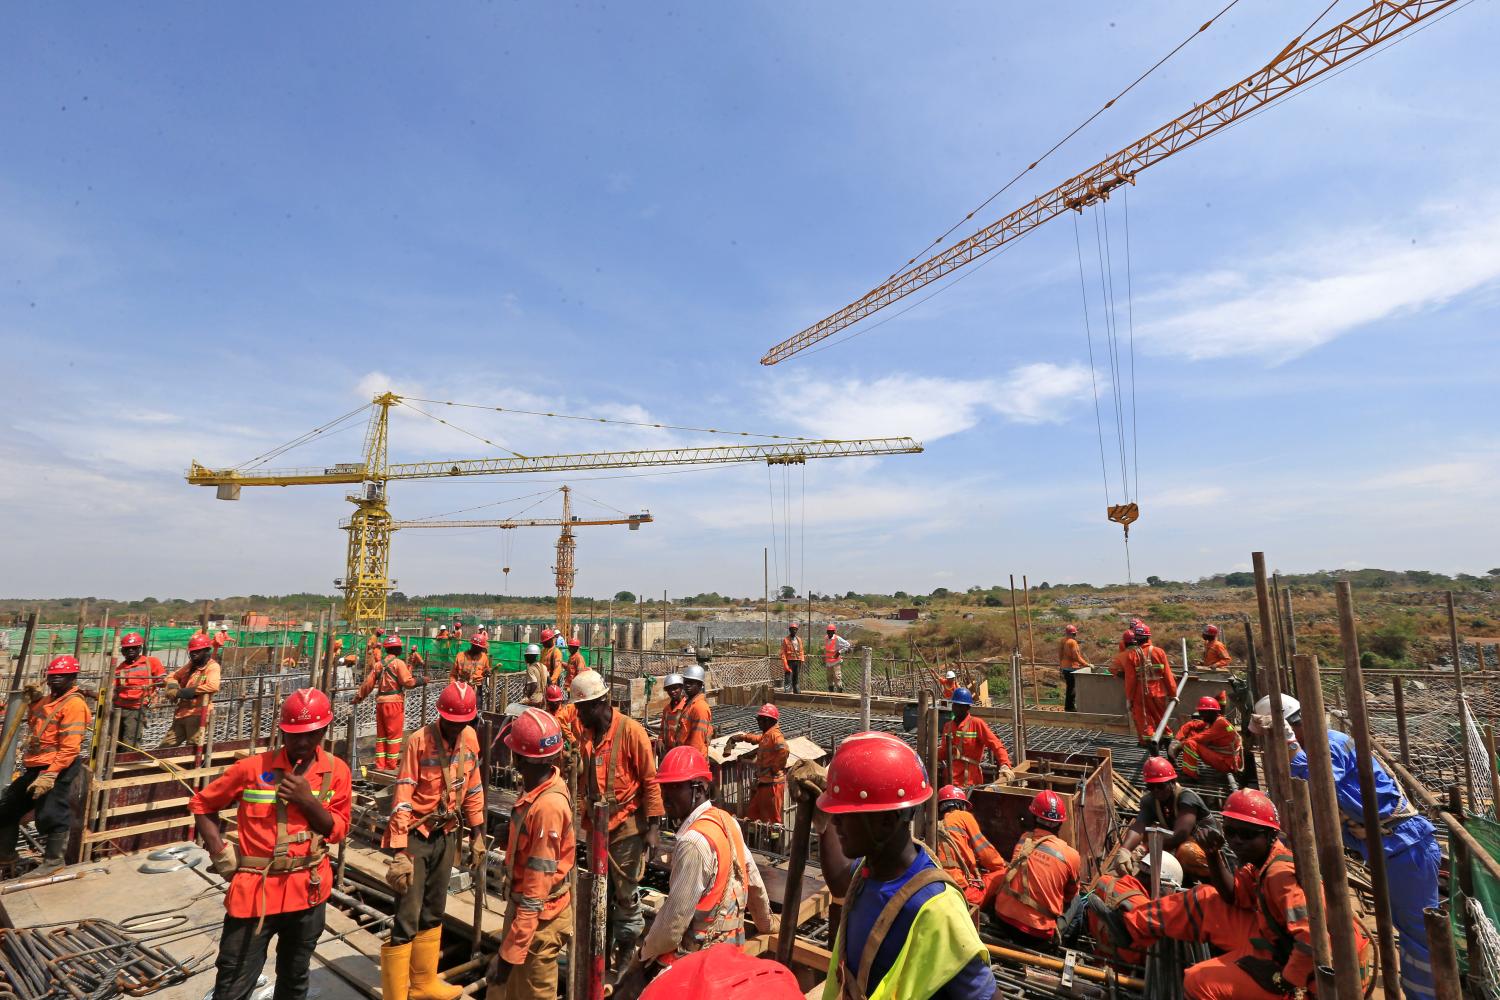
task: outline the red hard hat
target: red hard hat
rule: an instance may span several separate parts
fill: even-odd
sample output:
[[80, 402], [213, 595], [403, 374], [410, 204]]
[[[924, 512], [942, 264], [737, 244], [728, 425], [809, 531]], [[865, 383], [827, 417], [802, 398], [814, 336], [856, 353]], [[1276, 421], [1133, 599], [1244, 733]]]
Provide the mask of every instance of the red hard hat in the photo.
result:
[[1203, 633], [1204, 637], [1212, 639], [1216, 639], [1220, 633], [1220, 629], [1214, 625], [1210, 624], [1205, 626]]
[[707, 760], [701, 752], [692, 746], [680, 745], [670, 749], [664, 757], [656, 776], [658, 783], [664, 784], [679, 783], [695, 780], [711, 781], [711, 773]]
[[471, 645], [484, 649], [488, 649], [488, 636], [481, 632], [475, 632], [469, 640]]
[[1137, 639], [1137, 635], [1135, 631], [1131, 630], [1126, 630], [1122, 636], [1122, 642], [1127, 646], [1136, 644]]
[[383, 649], [399, 649], [403, 647], [403, 642], [399, 635], [392, 634], [384, 638], [381, 644]]
[[779, 721], [780, 716], [778, 706], [768, 703], [763, 705], [757, 713], [757, 717], [761, 717], [768, 718]]
[[188, 652], [209, 648], [211, 645], [211, 640], [206, 634], [200, 633], [196, 633], [189, 638], [187, 645]]
[[295, 691], [286, 698], [281, 709], [280, 729], [286, 733], [306, 733], [326, 728], [333, 720], [333, 712], [328, 698], [323, 692], [315, 688], [304, 688]]
[[477, 713], [477, 697], [475, 689], [470, 685], [460, 680], [449, 684], [441, 693], [437, 702], [437, 711], [442, 718], [452, 722], [459, 723], [472, 721]]
[[1226, 819], [1232, 819], [1278, 831], [1280, 830], [1278, 813], [1273, 803], [1264, 793], [1251, 789], [1242, 789], [1231, 794], [1226, 801], [1221, 815]]
[[1137, 636], [1149, 639], [1151, 635], [1150, 627], [1143, 622], [1131, 628]]
[[[552, 757], [562, 749], [564, 741], [559, 724], [551, 714], [529, 706], [508, 728], [505, 738], [505, 745], [513, 752], [521, 756], [536, 759]], [[472, 689], [469, 689], [470, 704], [474, 703]]]
[[557, 634], [552, 628], [544, 628], [540, 635], [541, 642], [546, 642], [555, 638]]
[[577, 637], [568, 638], [567, 645], [570, 648], [577, 648], [581, 647], [581, 640]]
[[1076, 636], [1078, 633], [1078, 629], [1076, 625], [1070, 624], [1065, 626], [1065, 634], [1072, 636]]
[[1197, 707], [1197, 711], [1221, 711], [1222, 707], [1219, 701], [1211, 696], [1204, 696], [1200, 698]]
[[1030, 803], [1029, 810], [1033, 815], [1043, 820], [1060, 823], [1066, 821], [1066, 809], [1064, 801], [1055, 791], [1043, 790], [1036, 795]]
[[1143, 774], [1145, 783], [1149, 785], [1170, 782], [1178, 779], [1178, 772], [1167, 757], [1157, 756], [1146, 758]]
[[826, 813], [873, 812], [895, 810], [917, 805], [931, 797], [932, 790], [920, 759], [903, 741], [888, 733], [868, 731], [854, 734], [838, 746], [828, 769], [825, 790], [816, 803]]
[[829, 623], [826, 627], [826, 631], [832, 632], [836, 631], [836, 627], [834, 623]]
[[739, 946], [725, 942], [678, 959], [665, 971], [655, 978], [640, 995], [641, 1000], [697, 1000], [712, 996], [718, 1000], [801, 1000], [803, 993], [793, 973], [776, 961], [747, 955]]
[[950, 802], [959, 802], [968, 803], [968, 799], [966, 794], [963, 789], [956, 785], [952, 784], [948, 784], [939, 789], [938, 794], [938, 799], [939, 803]]
[[124, 635], [120, 640], [119, 644], [122, 649], [128, 647], [140, 647], [144, 645], [143, 637], [137, 633], [132, 632]]
[[1133, 617], [1129, 619], [1129, 626], [1133, 629], [1144, 624], [1143, 620], [1137, 617]]
[[54, 657], [50, 662], [46, 671], [46, 676], [76, 674], [81, 670], [78, 660], [71, 655], [65, 654]]
[[562, 702], [565, 698], [563, 691], [558, 685], [549, 684], [546, 688], [544, 697], [547, 702]]

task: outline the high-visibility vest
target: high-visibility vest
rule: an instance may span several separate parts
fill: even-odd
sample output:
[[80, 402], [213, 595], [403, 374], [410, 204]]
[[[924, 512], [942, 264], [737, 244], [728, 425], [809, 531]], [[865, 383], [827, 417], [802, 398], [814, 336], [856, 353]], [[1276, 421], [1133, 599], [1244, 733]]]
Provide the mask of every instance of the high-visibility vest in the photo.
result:
[[[734, 820], [726, 811], [712, 806], [688, 828], [704, 836], [714, 853], [716, 861], [715, 880], [699, 899], [689, 924], [688, 933], [695, 950], [703, 950], [720, 943], [743, 944], [745, 940], [744, 915], [748, 902], [747, 864], [743, 844], [729, 829]], [[735, 881], [734, 890], [730, 891], [731, 876]], [[678, 957], [687, 953], [679, 950]]]

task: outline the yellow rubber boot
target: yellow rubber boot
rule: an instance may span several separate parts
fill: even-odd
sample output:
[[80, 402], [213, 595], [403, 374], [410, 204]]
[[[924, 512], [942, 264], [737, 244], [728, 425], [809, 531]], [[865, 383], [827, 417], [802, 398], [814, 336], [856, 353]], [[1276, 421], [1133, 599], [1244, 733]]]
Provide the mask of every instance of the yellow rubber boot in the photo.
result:
[[380, 968], [382, 987], [382, 997], [386, 1000], [408, 1000], [412, 954], [413, 948], [411, 941], [400, 945], [385, 944], [381, 948]]
[[409, 1000], [456, 1000], [463, 992], [462, 987], [448, 983], [438, 975], [437, 967], [440, 957], [441, 927], [434, 927], [417, 934], [411, 943], [410, 978]]

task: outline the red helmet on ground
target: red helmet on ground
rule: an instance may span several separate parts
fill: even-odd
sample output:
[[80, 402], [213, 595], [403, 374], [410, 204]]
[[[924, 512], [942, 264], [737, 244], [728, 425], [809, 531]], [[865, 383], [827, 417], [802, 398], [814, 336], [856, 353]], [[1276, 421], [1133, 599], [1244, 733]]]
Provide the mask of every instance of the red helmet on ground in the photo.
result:
[[311, 732], [325, 728], [333, 722], [333, 712], [328, 698], [323, 692], [315, 688], [304, 688], [295, 691], [286, 698], [281, 709], [280, 729], [285, 733], [297, 734]]
[[1056, 792], [1049, 790], [1043, 790], [1034, 797], [1029, 806], [1029, 811], [1038, 818], [1050, 822], [1060, 823], [1066, 821], [1066, 809], [1064, 801]]
[[1178, 779], [1178, 772], [1171, 762], [1165, 757], [1159, 756], [1147, 757], [1144, 763], [1143, 775], [1145, 783], [1149, 785], [1167, 783]]
[[1217, 626], [1210, 624], [1204, 627], [1203, 633], [1203, 637], [1210, 640], [1218, 638], [1220, 631]]
[[[508, 727], [504, 743], [515, 754], [534, 759], [544, 759], [554, 756], [563, 748], [564, 740], [559, 724], [551, 714], [533, 707], [529, 707]], [[472, 688], [469, 695], [472, 703]]]
[[779, 709], [776, 705], [769, 703], [765, 703], [760, 709], [757, 714], [757, 718], [768, 718], [779, 721], [780, 714]]
[[572, 637], [567, 640], [567, 646], [571, 649], [576, 649], [582, 647], [581, 639], [577, 637]]
[[437, 711], [442, 718], [451, 722], [460, 723], [472, 721], [477, 714], [477, 695], [473, 686], [461, 681], [454, 681], [444, 688], [437, 701]]
[[401, 649], [403, 645], [403, 641], [399, 635], [393, 634], [387, 636], [383, 639], [381, 644], [383, 649]]
[[1132, 630], [1139, 638], [1150, 639], [1151, 633], [1149, 626], [1143, 622], [1133, 626]]
[[488, 638], [485, 633], [477, 631], [470, 636], [470, 645], [484, 649], [488, 649]]
[[888, 733], [868, 731], [851, 735], [836, 749], [826, 776], [826, 788], [816, 803], [826, 813], [878, 812], [900, 809], [921, 804], [931, 797], [933, 791], [921, 762], [913, 750], [898, 738]]
[[695, 780], [711, 781], [712, 777], [708, 762], [702, 753], [694, 747], [683, 745], [674, 747], [667, 752], [657, 773], [657, 782], [663, 784], [679, 783]]
[[558, 685], [550, 684], [546, 687], [544, 697], [547, 702], [561, 702], [565, 700], [565, 694]]
[[209, 648], [211, 645], [210, 637], [203, 633], [196, 633], [189, 637], [187, 648], [189, 652]]
[[557, 636], [557, 632], [550, 628], [544, 628], [540, 635], [541, 642], [545, 643], [552, 640]]
[[139, 633], [132, 632], [124, 635], [120, 640], [119, 644], [122, 649], [129, 647], [143, 647], [144, 643], [143, 637]]
[[79, 661], [71, 655], [64, 654], [54, 657], [50, 662], [46, 671], [46, 676], [63, 675], [76, 675], [80, 669]]
[[1070, 624], [1065, 626], [1065, 634], [1069, 636], [1076, 636], [1078, 633], [1078, 626]]
[[1222, 711], [1222, 707], [1219, 701], [1215, 698], [1211, 696], [1204, 696], [1200, 698], [1197, 707], [1197, 711], [1213, 711], [1217, 712]]
[[801, 1000], [803, 993], [793, 973], [776, 961], [747, 955], [739, 946], [725, 942], [680, 958], [652, 981], [640, 995], [641, 1000], [697, 1000], [712, 996], [718, 1000]]
[[938, 790], [938, 803], [953, 802], [969, 803], [966, 793], [958, 785], [948, 784]]
[[1236, 820], [1250, 824], [1265, 827], [1275, 831], [1280, 831], [1279, 817], [1275, 806], [1265, 794], [1257, 790], [1249, 789], [1242, 789], [1231, 794], [1226, 801], [1222, 814], [1223, 818]]
[[1126, 630], [1122, 636], [1122, 643], [1126, 646], [1130, 646], [1136, 644], [1137, 638], [1137, 634], [1132, 630]]

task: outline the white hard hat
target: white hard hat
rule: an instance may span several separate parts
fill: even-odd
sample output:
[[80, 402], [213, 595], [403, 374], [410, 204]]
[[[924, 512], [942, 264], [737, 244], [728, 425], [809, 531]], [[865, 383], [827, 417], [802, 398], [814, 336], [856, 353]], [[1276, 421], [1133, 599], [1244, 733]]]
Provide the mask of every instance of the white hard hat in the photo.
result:
[[[1271, 699], [1268, 695], [1261, 698], [1256, 704], [1251, 716], [1250, 725], [1251, 732], [1257, 735], [1263, 735], [1271, 731], [1272, 721], [1272, 712]], [[1281, 703], [1284, 720], [1289, 725], [1300, 721], [1301, 703], [1292, 696], [1283, 694]], [[1289, 728], [1285, 738], [1292, 739]]]
[[684, 678], [681, 674], [673, 672], [666, 675], [663, 681], [663, 687], [680, 686], [684, 684]]
[[570, 688], [572, 699], [575, 703], [591, 701], [606, 697], [609, 692], [609, 687], [601, 674], [593, 670], [586, 670], [579, 673], [571, 683]]
[[524, 656], [534, 656], [539, 657], [541, 652], [540, 647], [536, 644], [528, 644], [524, 650]]
[[[1181, 864], [1177, 858], [1169, 852], [1163, 851], [1161, 858], [1161, 881], [1163, 885], [1171, 885], [1178, 888], [1182, 885], [1184, 874]], [[1139, 860], [1139, 864], [1148, 874], [1151, 868], [1149, 852]]]
[[944, 678], [949, 680], [956, 679], [957, 675], [953, 670], [949, 670], [944, 674]]
[[706, 678], [705, 672], [702, 666], [698, 664], [691, 664], [683, 668], [682, 673], [682, 677], [684, 681], [695, 681], [700, 683], [704, 683]]

